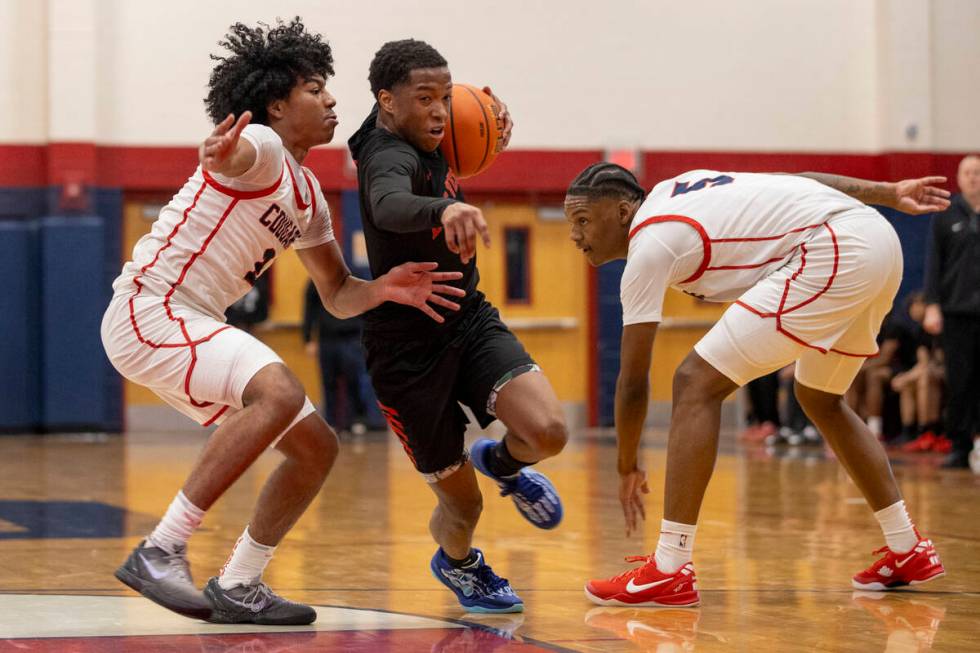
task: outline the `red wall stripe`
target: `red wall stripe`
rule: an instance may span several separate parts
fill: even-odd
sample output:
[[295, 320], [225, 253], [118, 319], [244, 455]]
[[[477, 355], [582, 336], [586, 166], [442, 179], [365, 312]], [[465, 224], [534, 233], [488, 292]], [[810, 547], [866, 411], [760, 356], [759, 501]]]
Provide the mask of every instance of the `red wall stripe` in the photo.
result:
[[[185, 182], [197, 164], [196, 147], [99, 146], [89, 143], [52, 143], [47, 145], [0, 145], [0, 187], [36, 187], [77, 183], [135, 191], [174, 191]], [[822, 171], [866, 178], [893, 180], [921, 175], [941, 174], [950, 178], [949, 188], [954, 189], [957, 165], [966, 153], [895, 152], [875, 154], [788, 152], [655, 151], [642, 152], [641, 182], [648, 186], [686, 171], [699, 168], [753, 172], [785, 172]], [[600, 150], [516, 150], [502, 153], [492, 167], [482, 175], [464, 180], [463, 188], [476, 194], [526, 192], [562, 195], [568, 182], [585, 167], [603, 159]], [[316, 173], [326, 192], [356, 189], [356, 174], [344, 148], [329, 147], [313, 149], [305, 163]]]

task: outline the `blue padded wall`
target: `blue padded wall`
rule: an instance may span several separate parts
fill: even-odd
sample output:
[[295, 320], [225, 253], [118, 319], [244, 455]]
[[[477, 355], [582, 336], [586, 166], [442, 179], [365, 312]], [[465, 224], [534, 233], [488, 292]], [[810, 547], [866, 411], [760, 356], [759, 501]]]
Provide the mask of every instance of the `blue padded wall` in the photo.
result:
[[40, 219], [41, 269], [41, 371], [42, 429], [46, 431], [101, 429], [106, 412], [107, 396], [105, 380], [106, 361], [101, 343], [100, 332], [101, 317], [106, 305], [104, 273], [106, 267], [104, 221], [101, 217], [85, 216], [47, 217]]
[[33, 432], [41, 421], [39, 364], [40, 360], [38, 266], [37, 221], [28, 219], [0, 219], [0, 277], [5, 280], [0, 297], [0, 380], [0, 432]]

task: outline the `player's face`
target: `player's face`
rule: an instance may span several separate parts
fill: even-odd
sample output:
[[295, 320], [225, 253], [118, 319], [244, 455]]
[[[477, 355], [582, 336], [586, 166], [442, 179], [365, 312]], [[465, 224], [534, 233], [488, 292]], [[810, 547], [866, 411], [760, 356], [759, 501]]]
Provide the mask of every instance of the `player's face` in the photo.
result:
[[628, 246], [627, 229], [635, 209], [627, 202], [611, 198], [592, 200], [582, 196], [571, 196], [566, 196], [564, 207], [566, 219], [570, 226], [570, 237], [576, 247], [584, 253], [590, 264], [598, 266], [613, 260], [626, 257]]
[[391, 99], [385, 108], [392, 113], [392, 121], [395, 133], [422, 151], [431, 152], [438, 148], [444, 135], [448, 119], [452, 92], [452, 80], [448, 67], [413, 69], [407, 83], [397, 85], [390, 93]]
[[980, 197], [980, 157], [974, 156], [970, 156], [963, 159], [959, 166], [957, 178], [958, 185], [963, 195], [973, 200]]
[[325, 87], [326, 80], [317, 74], [307, 79], [299, 81], [292, 89], [289, 96], [282, 104], [283, 120], [289, 127], [289, 131], [298, 145], [308, 148], [328, 143], [332, 140], [338, 121], [335, 111], [336, 100]]

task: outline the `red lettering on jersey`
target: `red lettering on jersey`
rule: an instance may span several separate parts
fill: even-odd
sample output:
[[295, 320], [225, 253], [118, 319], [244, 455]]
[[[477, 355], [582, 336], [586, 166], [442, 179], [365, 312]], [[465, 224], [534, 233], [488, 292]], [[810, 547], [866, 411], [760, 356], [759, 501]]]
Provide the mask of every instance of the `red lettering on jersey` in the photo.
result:
[[457, 196], [459, 188], [457, 180], [452, 170], [448, 170], [445, 182], [445, 191], [443, 197], [446, 198], [454, 198]]
[[442, 231], [443, 229], [442, 227], [438, 227], [436, 228], [432, 228], [432, 239], [435, 240], [439, 235]]

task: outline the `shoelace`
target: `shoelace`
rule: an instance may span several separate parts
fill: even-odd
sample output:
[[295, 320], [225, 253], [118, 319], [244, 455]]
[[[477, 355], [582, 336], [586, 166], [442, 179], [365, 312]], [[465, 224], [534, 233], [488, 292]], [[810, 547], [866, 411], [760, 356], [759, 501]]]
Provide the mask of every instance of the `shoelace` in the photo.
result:
[[530, 503], [535, 503], [544, 495], [545, 491], [544, 487], [529, 476], [525, 474], [521, 474], [515, 479], [505, 485], [501, 485], [501, 491], [500, 496], [504, 497], [516, 493], [523, 497]]
[[483, 587], [486, 593], [491, 595], [495, 594], [508, 587], [509, 583], [507, 579], [497, 576], [489, 565], [484, 563], [473, 572], [479, 582]]
[[[642, 568], [641, 566], [626, 571], [612, 578], [611, 581], [616, 582], [629, 579], [635, 576]], [[625, 561], [629, 563], [642, 562], [646, 563], [650, 562], [650, 556], [626, 556]]]
[[185, 550], [179, 549], [173, 553], [167, 554], [164, 557], [172, 573], [181, 580], [189, 583], [193, 583], [190, 572], [189, 564], [186, 558]]
[[243, 606], [254, 612], [257, 612], [264, 608], [268, 601], [272, 600], [275, 595], [267, 585], [262, 581], [250, 587], [250, 588], [240, 602]]

